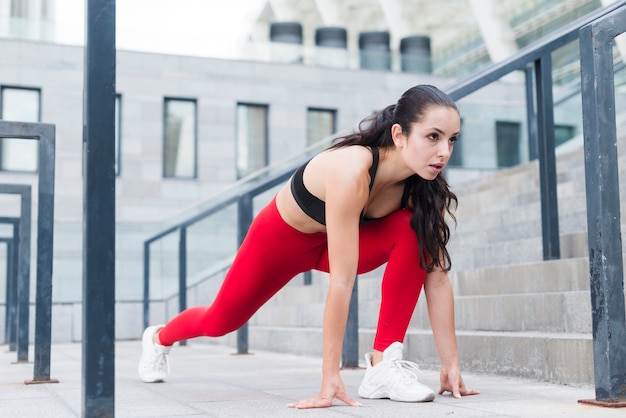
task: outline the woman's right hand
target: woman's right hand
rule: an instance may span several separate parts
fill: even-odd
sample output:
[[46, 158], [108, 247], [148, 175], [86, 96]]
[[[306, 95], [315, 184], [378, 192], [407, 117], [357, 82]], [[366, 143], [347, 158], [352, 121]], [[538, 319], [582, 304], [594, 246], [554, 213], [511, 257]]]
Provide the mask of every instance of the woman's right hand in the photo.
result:
[[341, 401], [350, 406], [362, 406], [361, 404], [350, 397], [346, 392], [341, 378], [339, 373], [333, 373], [332, 375], [323, 377], [322, 386], [320, 392], [317, 396], [291, 403], [287, 407], [299, 409], [322, 408], [332, 406], [335, 400]]

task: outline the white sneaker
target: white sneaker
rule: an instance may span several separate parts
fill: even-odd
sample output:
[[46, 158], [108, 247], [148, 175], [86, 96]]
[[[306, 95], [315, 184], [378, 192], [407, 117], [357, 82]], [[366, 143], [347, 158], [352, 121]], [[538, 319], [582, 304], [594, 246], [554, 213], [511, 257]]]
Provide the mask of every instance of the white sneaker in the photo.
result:
[[141, 380], [147, 383], [162, 382], [166, 380], [169, 376], [170, 372], [169, 364], [167, 356], [172, 346], [165, 346], [154, 343], [152, 339], [157, 330], [163, 327], [162, 325], [148, 327], [144, 332], [142, 339], [142, 353], [138, 367], [138, 373]]
[[419, 382], [415, 373], [413, 370], [419, 370], [418, 364], [408, 361], [402, 360], [403, 343], [395, 342], [383, 351], [383, 360], [374, 366], [372, 366], [372, 353], [365, 354], [366, 364], [367, 366], [365, 376], [359, 388], [358, 393], [362, 398], [375, 399], [388, 398], [394, 401], [409, 402], [424, 402], [433, 401], [435, 394], [431, 389]]

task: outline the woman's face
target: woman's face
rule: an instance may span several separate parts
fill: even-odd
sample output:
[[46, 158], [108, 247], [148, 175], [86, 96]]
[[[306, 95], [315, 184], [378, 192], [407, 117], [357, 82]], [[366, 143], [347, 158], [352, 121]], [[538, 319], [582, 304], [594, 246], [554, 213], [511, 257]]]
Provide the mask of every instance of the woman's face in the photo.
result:
[[416, 174], [426, 180], [434, 180], [441, 172], [452, 154], [454, 143], [458, 139], [460, 128], [460, 117], [456, 109], [445, 106], [434, 106], [427, 108], [421, 120], [412, 124], [409, 135], [395, 133], [394, 138], [396, 145], [402, 148], [403, 159], [409, 168]]

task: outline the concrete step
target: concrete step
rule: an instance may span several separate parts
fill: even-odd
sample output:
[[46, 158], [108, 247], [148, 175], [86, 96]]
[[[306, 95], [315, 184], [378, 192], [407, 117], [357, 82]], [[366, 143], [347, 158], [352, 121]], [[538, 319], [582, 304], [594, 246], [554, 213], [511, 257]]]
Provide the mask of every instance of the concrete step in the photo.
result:
[[[457, 272], [450, 274], [455, 296], [456, 322], [458, 330], [559, 332], [568, 333], [591, 333], [591, 312], [587, 263], [585, 258], [558, 260]], [[316, 276], [311, 286], [289, 285], [259, 310], [249, 323], [261, 326], [296, 327], [322, 327], [328, 277]], [[380, 301], [380, 277], [359, 277], [359, 323], [361, 327], [376, 328]], [[424, 296], [422, 294], [410, 327], [421, 329], [430, 329]]]
[[[569, 385], [584, 384], [593, 384], [593, 351], [591, 334], [561, 333], [515, 332], [458, 331], [457, 336], [461, 367], [463, 371], [515, 376]], [[322, 353], [322, 330], [318, 327], [271, 327], [250, 325], [249, 330], [249, 342], [251, 351], [262, 350], [320, 357]], [[410, 329], [405, 340], [405, 358], [415, 361], [424, 369], [438, 369], [440, 362], [432, 335], [429, 331]], [[367, 352], [371, 351], [375, 330], [361, 328], [359, 334], [359, 360]], [[236, 336], [231, 334], [223, 339], [229, 344], [236, 344]]]

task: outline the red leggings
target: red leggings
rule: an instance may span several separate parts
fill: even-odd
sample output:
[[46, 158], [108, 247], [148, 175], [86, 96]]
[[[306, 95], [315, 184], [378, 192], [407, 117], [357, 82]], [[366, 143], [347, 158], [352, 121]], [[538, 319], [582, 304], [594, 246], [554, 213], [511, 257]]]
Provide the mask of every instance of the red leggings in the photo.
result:
[[[167, 346], [179, 341], [201, 336], [221, 336], [236, 330], [246, 323], [259, 308], [299, 273], [311, 270], [329, 271], [326, 232], [307, 234], [294, 229], [283, 221], [273, 200], [255, 218], [236, 256], [212, 305], [189, 308], [172, 319], [159, 333], [160, 343]], [[400, 209], [381, 219], [361, 226], [359, 236], [359, 260], [357, 273], [361, 274], [372, 270], [387, 262], [382, 281], [381, 303], [374, 349], [382, 351], [395, 341], [403, 341], [427, 273], [420, 267], [416, 234], [409, 225], [410, 211]]]

